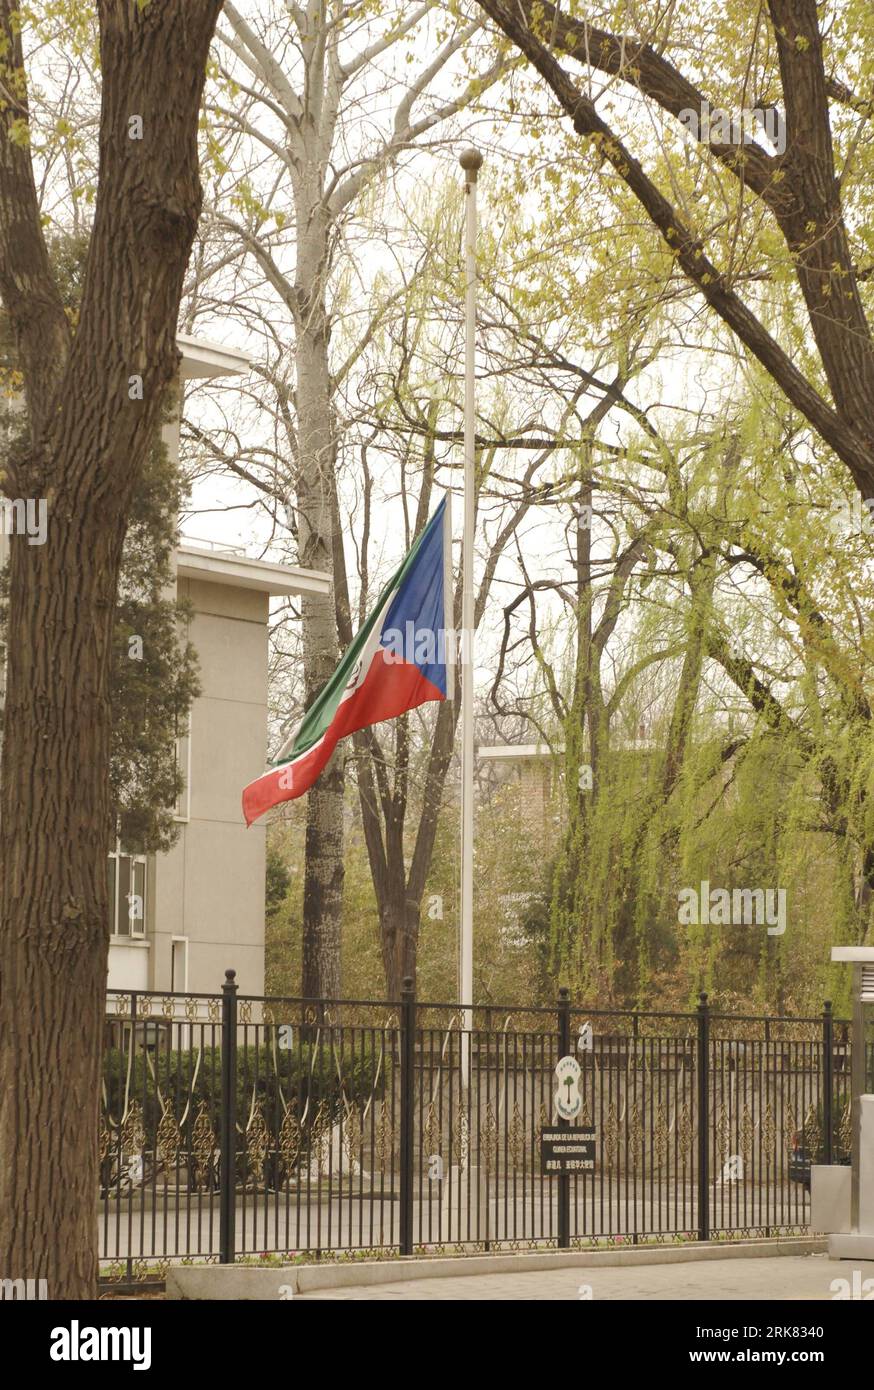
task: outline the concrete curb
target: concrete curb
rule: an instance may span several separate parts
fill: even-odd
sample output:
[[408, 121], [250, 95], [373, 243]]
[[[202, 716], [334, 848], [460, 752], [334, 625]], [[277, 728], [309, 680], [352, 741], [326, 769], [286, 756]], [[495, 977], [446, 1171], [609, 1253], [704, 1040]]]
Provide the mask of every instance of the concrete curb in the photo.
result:
[[169, 1300], [273, 1301], [319, 1290], [426, 1279], [573, 1268], [590, 1269], [731, 1259], [822, 1254], [826, 1252], [826, 1237], [788, 1237], [756, 1241], [720, 1242], [692, 1245], [637, 1247], [589, 1250], [394, 1259], [267, 1267], [236, 1265], [171, 1266], [166, 1279], [166, 1295]]

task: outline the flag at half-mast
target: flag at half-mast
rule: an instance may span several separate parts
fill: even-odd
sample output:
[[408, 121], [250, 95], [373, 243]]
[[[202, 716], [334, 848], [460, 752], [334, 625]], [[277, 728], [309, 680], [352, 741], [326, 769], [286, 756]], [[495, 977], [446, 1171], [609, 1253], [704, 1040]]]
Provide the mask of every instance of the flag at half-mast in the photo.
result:
[[274, 806], [296, 798], [308, 791], [325, 767], [338, 741], [351, 733], [433, 701], [442, 701], [451, 695], [453, 648], [451, 600], [451, 542], [449, 512], [445, 495], [392, 579], [387, 583], [372, 614], [363, 625], [332, 676], [308, 710], [290, 742], [269, 769], [243, 790], [243, 813], [248, 826]]

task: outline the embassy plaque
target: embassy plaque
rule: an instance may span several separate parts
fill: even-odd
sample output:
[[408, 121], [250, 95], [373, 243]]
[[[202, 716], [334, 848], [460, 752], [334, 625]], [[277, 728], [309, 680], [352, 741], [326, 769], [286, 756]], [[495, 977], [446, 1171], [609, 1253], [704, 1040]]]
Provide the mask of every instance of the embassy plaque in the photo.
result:
[[596, 1132], [594, 1127], [577, 1126], [568, 1128], [550, 1127], [541, 1129], [541, 1172], [543, 1176], [558, 1176], [594, 1170]]

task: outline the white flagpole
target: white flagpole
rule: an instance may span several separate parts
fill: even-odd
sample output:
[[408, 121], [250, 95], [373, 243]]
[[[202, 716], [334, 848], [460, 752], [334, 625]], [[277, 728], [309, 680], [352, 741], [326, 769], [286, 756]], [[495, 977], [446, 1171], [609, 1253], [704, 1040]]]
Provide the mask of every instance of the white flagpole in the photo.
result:
[[464, 486], [464, 517], [462, 551], [462, 630], [461, 634], [462, 698], [461, 722], [462, 728], [461, 891], [459, 997], [463, 1009], [462, 1084], [468, 1087], [470, 1066], [470, 1034], [472, 1026], [473, 968], [474, 715], [474, 641], [475, 619], [473, 574], [475, 514], [475, 402], [477, 186], [477, 175], [483, 161], [478, 149], [470, 148], [461, 153], [460, 163], [465, 175], [465, 264], [466, 286], [465, 329]]

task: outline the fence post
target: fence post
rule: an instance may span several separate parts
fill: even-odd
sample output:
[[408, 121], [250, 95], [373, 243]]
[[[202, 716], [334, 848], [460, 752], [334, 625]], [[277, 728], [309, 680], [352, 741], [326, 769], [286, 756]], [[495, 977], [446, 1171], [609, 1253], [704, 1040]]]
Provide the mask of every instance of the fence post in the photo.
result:
[[416, 1009], [413, 978], [408, 976], [403, 979], [401, 995], [400, 1034], [400, 1203], [399, 1222], [400, 1254], [411, 1255], [413, 1251], [413, 1218], [414, 1208], [413, 1175], [414, 1102], [415, 1096], [414, 1081]]
[[[570, 1249], [570, 1175], [562, 1172], [557, 1179], [558, 1189], [558, 1249]], [[569, 1055], [571, 1049], [570, 1006], [568, 987], [559, 987], [558, 1014], [559, 1050], [560, 1058]], [[559, 1119], [559, 1126], [564, 1128], [569, 1126], [569, 1122]]]
[[697, 1011], [698, 1029], [697, 1058], [697, 1122], [698, 1156], [698, 1237], [702, 1242], [710, 1239], [709, 1197], [709, 1110], [710, 1020], [707, 992], [700, 992]]
[[824, 1002], [822, 1020], [823, 1072], [823, 1148], [821, 1162], [829, 1166], [833, 1161], [834, 1119], [833, 1108], [834, 1084], [833, 1070], [834, 1060], [834, 1043], [832, 1002], [828, 1000]]
[[234, 970], [227, 969], [222, 990], [221, 1078], [220, 1165], [220, 1264], [232, 1264], [235, 1259], [236, 1171], [236, 1107], [237, 987]]

